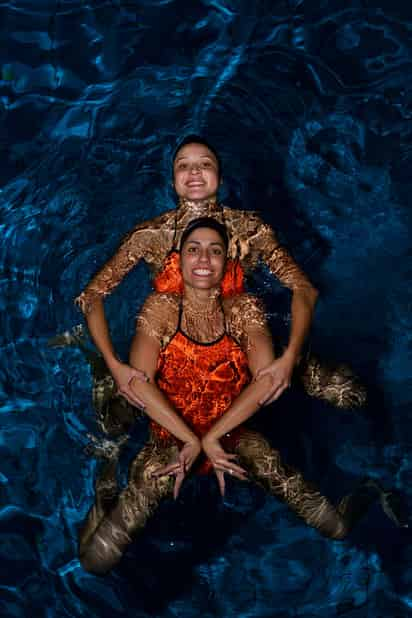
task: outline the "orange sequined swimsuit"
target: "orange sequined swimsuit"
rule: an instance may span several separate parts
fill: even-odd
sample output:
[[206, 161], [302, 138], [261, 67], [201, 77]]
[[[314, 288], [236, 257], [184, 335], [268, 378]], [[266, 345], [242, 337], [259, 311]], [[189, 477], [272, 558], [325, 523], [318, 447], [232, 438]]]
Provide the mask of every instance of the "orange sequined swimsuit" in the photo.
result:
[[[208, 343], [200, 343], [190, 338], [181, 328], [182, 314], [182, 303], [180, 303], [178, 326], [175, 334], [165, 348], [160, 352], [156, 377], [157, 385], [168, 398], [176, 411], [180, 414], [186, 423], [199, 438], [205, 435], [212, 426], [228, 409], [250, 379], [247, 357], [239, 345], [226, 331], [215, 341]], [[236, 442], [242, 430], [239, 426], [220, 440], [224, 449], [230, 449]], [[151, 429], [157, 438], [167, 441], [175, 438], [165, 429], [152, 420]], [[211, 471], [211, 462], [204, 458], [198, 471], [203, 473]]]

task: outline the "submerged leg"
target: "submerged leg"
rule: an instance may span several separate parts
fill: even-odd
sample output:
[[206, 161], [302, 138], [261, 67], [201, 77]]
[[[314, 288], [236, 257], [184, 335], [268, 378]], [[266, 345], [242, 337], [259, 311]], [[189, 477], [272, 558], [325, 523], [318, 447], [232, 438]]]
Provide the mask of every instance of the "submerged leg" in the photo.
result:
[[74, 346], [79, 349], [90, 366], [93, 380], [92, 395], [93, 405], [96, 415], [96, 420], [100, 430], [110, 436], [116, 437], [129, 432], [137, 417], [138, 409], [121, 396], [117, 394], [117, 388], [113, 378], [102, 355], [89, 347], [84, 341], [85, 335], [84, 328], [80, 325], [75, 327], [70, 331], [66, 331], [48, 340], [48, 347], [61, 347]]
[[300, 472], [287, 465], [282, 463], [279, 452], [271, 447], [264, 437], [256, 432], [248, 431], [241, 436], [237, 449], [241, 461], [251, 473], [253, 480], [285, 503], [310, 526], [315, 528], [324, 536], [336, 539], [341, 539], [345, 537], [353, 525], [365, 514], [372, 502], [376, 501], [378, 496], [376, 492], [366, 491], [353, 494], [344, 498], [336, 508], [322, 495], [313, 484], [306, 481]]
[[357, 408], [363, 406], [366, 401], [366, 389], [358, 380], [348, 365], [342, 364], [328, 366], [312, 355], [307, 358], [302, 360], [299, 366], [297, 374], [304, 388], [309, 395], [319, 399], [324, 400], [339, 408]]
[[[79, 549], [80, 560], [85, 570], [97, 574], [105, 574], [119, 562], [126, 548], [132, 541], [136, 533], [143, 528], [147, 520], [155, 510], [162, 499], [168, 495], [172, 495], [174, 479], [168, 476], [157, 478], [151, 476], [154, 470], [169, 463], [178, 453], [178, 448], [174, 444], [163, 448], [152, 441], [143, 448], [132, 463], [129, 472], [129, 478], [127, 486], [120, 494], [116, 504], [109, 512], [104, 514], [92, 533], [82, 534], [80, 538]], [[90, 530], [92, 527], [92, 520], [90, 516]]]
[[113, 394], [104, 404], [100, 409], [95, 402], [96, 419], [99, 427], [104, 433], [112, 437], [118, 437], [129, 433], [139, 414], [139, 409], [133, 406], [125, 399], [121, 395]]
[[92, 369], [93, 373], [100, 370], [105, 367], [107, 368], [102, 356], [94, 350], [88, 347], [84, 342], [85, 336], [85, 328], [81, 325], [77, 325], [69, 331], [65, 331], [49, 339], [47, 343], [48, 347], [58, 348], [62, 347], [75, 346], [79, 348], [90, 365]]
[[116, 473], [118, 460], [116, 459], [105, 461], [102, 469], [95, 483], [95, 502], [88, 513], [79, 534], [79, 543], [81, 547], [85, 546], [103, 519], [112, 509], [115, 505], [118, 495], [117, 473]]

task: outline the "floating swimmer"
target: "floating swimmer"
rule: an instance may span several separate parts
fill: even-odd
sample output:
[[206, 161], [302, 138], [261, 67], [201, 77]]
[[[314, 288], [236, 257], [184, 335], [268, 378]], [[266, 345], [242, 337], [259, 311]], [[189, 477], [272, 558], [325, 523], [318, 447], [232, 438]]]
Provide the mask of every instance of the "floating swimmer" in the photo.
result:
[[195, 468], [199, 473], [215, 473], [222, 496], [225, 491], [225, 474], [244, 480], [250, 479], [281, 500], [308, 525], [317, 529], [323, 536], [342, 540], [380, 497], [386, 513], [401, 526], [392, 492], [384, 492], [377, 483], [367, 479], [335, 506], [296, 470], [283, 462], [280, 455], [260, 433], [249, 430], [243, 423], [257, 411], [271, 375], [255, 381], [261, 367], [273, 361], [274, 353], [264, 313], [258, 301], [250, 295], [241, 293], [227, 294], [231, 287], [236, 286], [230, 266], [226, 269], [227, 239], [225, 228], [212, 219], [201, 218], [190, 223], [181, 240], [179, 267], [183, 288], [180, 293], [179, 280], [171, 280], [169, 290], [151, 295], [146, 301], [138, 317], [136, 335], [131, 348], [131, 363], [148, 377], [148, 381], [133, 379], [131, 385], [150, 419], [150, 439], [131, 463], [127, 486], [114, 497], [112, 489], [113, 469], [107, 466], [98, 483], [95, 503], [89, 512], [79, 538], [79, 558], [85, 570], [97, 574], [106, 573], [119, 562], [127, 548], [165, 497], [178, 494], [185, 477]]
[[199, 217], [210, 217], [225, 225], [229, 235], [228, 257], [238, 279], [239, 289], [243, 289], [243, 274], [255, 268], [259, 262], [265, 263], [273, 275], [292, 292], [291, 313], [291, 326], [288, 344], [280, 356], [260, 372], [260, 376], [272, 375], [271, 386], [261, 399], [264, 404], [272, 403], [290, 385], [294, 373], [310, 395], [325, 400], [338, 407], [353, 408], [362, 406], [366, 399], [366, 391], [346, 365], [326, 366], [318, 359], [305, 355], [302, 351], [310, 326], [318, 293], [285, 248], [280, 245], [273, 231], [255, 212], [231, 209], [217, 202], [217, 193], [221, 177], [221, 163], [217, 152], [200, 136], [189, 136], [180, 143], [173, 156], [173, 186], [179, 198], [178, 207], [154, 219], [139, 224], [128, 234], [116, 253], [93, 278], [76, 300], [85, 315], [92, 338], [105, 359], [108, 367], [122, 395], [137, 407], [141, 404], [129, 385], [133, 377], [138, 376], [144, 381], [145, 376], [126, 364], [119, 361], [114, 351], [105, 317], [103, 301], [116, 287], [126, 275], [142, 259], [148, 264], [156, 278], [156, 290], [162, 292], [162, 287], [174, 274], [177, 251], [183, 231], [189, 222]]

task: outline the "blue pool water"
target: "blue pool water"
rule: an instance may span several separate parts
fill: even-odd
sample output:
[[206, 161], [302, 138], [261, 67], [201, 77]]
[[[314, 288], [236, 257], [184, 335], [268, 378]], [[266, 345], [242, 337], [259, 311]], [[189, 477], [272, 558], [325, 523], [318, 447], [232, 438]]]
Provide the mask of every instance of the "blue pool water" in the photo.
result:
[[[47, 339], [82, 322], [72, 300], [133, 225], [174, 206], [170, 182], [170, 156], [179, 137], [189, 132], [205, 133], [221, 154], [225, 171], [221, 196], [229, 206], [260, 210], [321, 290], [311, 345], [327, 359], [349, 361], [369, 388], [369, 404], [363, 412], [338, 411], [295, 392], [256, 420], [279, 447], [333, 498], [338, 498], [366, 474], [400, 490], [412, 508], [411, 253], [412, 13], [401, 1], [363, 2], [280, 0], [203, 0], [192, 4], [181, 0], [0, 0], [0, 223], [1, 227], [0, 508], [0, 615], [10, 617], [44, 617], [274, 618], [300, 617], [401, 618], [412, 616], [412, 554], [410, 533], [396, 529], [377, 506], [345, 542], [328, 542], [306, 527], [286, 508], [256, 488], [233, 481], [222, 504], [213, 480], [189, 480], [178, 503], [166, 502], [117, 569], [103, 579], [84, 573], [77, 559], [77, 529], [92, 502], [96, 462], [85, 450], [92, 434], [98, 436], [90, 400], [91, 378], [87, 363], [76, 348], [47, 348]], [[149, 273], [140, 265], [107, 301], [109, 320], [118, 349], [125, 356], [137, 310], [150, 289]], [[288, 298], [262, 269], [250, 284], [264, 297], [275, 329], [286, 330]], [[123, 482], [128, 460], [145, 439], [146, 423], [139, 422], [123, 460]]]

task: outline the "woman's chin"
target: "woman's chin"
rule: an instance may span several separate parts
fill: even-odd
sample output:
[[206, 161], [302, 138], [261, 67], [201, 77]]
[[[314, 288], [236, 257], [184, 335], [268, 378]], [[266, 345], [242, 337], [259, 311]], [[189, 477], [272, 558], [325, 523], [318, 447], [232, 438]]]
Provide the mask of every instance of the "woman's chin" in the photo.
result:
[[206, 279], [201, 279], [197, 278], [193, 280], [192, 281], [192, 286], [195, 287], [199, 288], [208, 289], [214, 287], [216, 287], [216, 283], [210, 280]]
[[216, 194], [206, 190], [202, 188], [202, 189], [198, 188], [200, 189], [194, 189], [185, 193], [185, 195], [181, 196], [182, 198], [187, 200], [190, 201], [202, 201], [214, 198]]
[[205, 290], [217, 288], [219, 284], [219, 281], [217, 281], [213, 278], [209, 277], [192, 277], [189, 283], [190, 287], [197, 289], [201, 289]]

